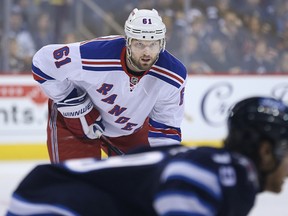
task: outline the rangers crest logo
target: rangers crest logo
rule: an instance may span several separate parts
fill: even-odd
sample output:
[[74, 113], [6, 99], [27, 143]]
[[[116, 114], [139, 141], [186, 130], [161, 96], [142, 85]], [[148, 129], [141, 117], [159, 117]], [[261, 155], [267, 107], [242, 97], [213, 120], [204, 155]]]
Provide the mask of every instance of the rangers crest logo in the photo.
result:
[[132, 83], [130, 84], [136, 85], [138, 83], [139, 79], [136, 77], [131, 77], [130, 82]]

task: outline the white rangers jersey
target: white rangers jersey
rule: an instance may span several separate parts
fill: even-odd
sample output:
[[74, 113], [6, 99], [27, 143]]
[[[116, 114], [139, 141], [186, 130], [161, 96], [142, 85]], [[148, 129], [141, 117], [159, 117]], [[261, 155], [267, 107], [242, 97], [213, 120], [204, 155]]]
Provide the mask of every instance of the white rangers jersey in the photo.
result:
[[45, 46], [36, 53], [33, 59], [32, 70], [34, 79], [39, 82], [41, 87], [48, 97], [57, 102], [65, 99], [74, 88], [87, 92], [93, 102], [95, 107], [101, 114], [105, 128], [104, 135], [111, 137], [117, 137], [131, 134], [142, 126], [146, 118], [149, 117], [150, 130], [148, 135], [151, 146], [166, 143], [179, 143], [181, 140], [181, 133], [180, 126], [184, 112], [184, 108], [183, 99], [187, 73], [184, 65], [167, 51], [161, 52], [157, 61], [148, 72], [147, 70], [142, 77], [135, 77], [127, 72], [125, 60], [126, 50], [126, 41], [124, 37], [120, 36], [109, 36], [93, 39], [95, 40], [66, 44], [56, 44]]

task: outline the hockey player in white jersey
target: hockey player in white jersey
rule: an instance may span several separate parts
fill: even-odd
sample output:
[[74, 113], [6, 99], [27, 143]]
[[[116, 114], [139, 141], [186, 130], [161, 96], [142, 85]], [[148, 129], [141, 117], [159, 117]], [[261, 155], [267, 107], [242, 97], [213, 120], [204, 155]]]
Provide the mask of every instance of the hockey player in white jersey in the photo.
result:
[[184, 109], [183, 99], [187, 73], [183, 64], [165, 49], [165, 39], [166, 27], [156, 10], [134, 9], [125, 23], [125, 31], [126, 37], [120, 36], [110, 36], [98, 38], [92, 40], [68, 44], [54, 44], [43, 47], [35, 54], [32, 65], [33, 77], [40, 85], [49, 98], [49, 112], [47, 130], [47, 144], [51, 162], [57, 163], [66, 159], [88, 157], [101, 157], [100, 145], [108, 153], [107, 147], [103, 146], [98, 134], [103, 134], [107, 137], [124, 153], [137, 147], [175, 144], [181, 142], [181, 134], [180, 125], [183, 117]]

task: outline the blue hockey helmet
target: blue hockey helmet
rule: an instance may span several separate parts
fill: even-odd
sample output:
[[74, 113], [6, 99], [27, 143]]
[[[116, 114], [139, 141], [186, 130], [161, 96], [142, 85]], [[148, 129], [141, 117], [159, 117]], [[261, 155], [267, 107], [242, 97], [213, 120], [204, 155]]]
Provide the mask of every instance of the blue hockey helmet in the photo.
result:
[[253, 157], [258, 149], [261, 140], [266, 140], [270, 141], [273, 147], [276, 159], [280, 161], [285, 153], [287, 153], [288, 145], [288, 107], [280, 100], [269, 97], [251, 97], [238, 102], [230, 109], [228, 117], [228, 136], [225, 145], [227, 148], [236, 150], [240, 152]]

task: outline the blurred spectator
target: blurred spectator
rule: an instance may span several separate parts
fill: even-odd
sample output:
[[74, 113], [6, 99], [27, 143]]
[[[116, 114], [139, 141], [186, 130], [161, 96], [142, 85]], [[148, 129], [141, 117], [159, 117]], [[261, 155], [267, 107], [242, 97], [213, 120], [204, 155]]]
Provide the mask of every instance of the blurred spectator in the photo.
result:
[[236, 13], [230, 10], [226, 10], [228, 11], [223, 12], [223, 16], [219, 21], [219, 27], [217, 32], [216, 30], [216, 34], [224, 40], [228, 48], [226, 52], [228, 56], [232, 55], [234, 58], [239, 59], [243, 55], [242, 51], [243, 41], [243, 36], [244, 34], [242, 26], [243, 24], [239, 17], [238, 17]]
[[243, 55], [248, 55], [252, 53], [255, 48], [255, 46], [256, 42], [262, 38], [261, 24], [260, 20], [258, 16], [251, 16], [248, 21], [244, 37], [244, 41], [242, 45], [243, 49]]
[[182, 26], [179, 26], [175, 25], [174, 17], [170, 15], [162, 15], [163, 22], [165, 23], [166, 27], [166, 49], [171, 53], [176, 56], [176, 57], [181, 58], [181, 54], [179, 52], [179, 47], [180, 47], [182, 42], [181, 39], [182, 37], [183, 39], [183, 31]]
[[207, 18], [209, 19], [209, 23], [214, 27], [214, 30], [218, 29], [218, 23], [221, 18], [228, 12], [231, 11], [231, 0], [215, 0], [215, 4], [214, 4], [211, 2], [207, 5], [206, 10]]
[[275, 15], [277, 30], [277, 34], [280, 35], [284, 32], [287, 27], [288, 23], [288, 0], [279, 0], [277, 1], [276, 2], [276, 17]]
[[209, 49], [208, 44], [210, 43], [212, 35], [213, 35], [213, 31], [212, 27], [208, 24], [206, 16], [200, 11], [196, 9], [194, 9], [190, 12], [194, 13], [194, 16], [191, 17], [191, 27], [189, 33], [190, 33], [197, 38], [198, 42], [199, 46], [198, 44], [200, 50], [205, 53], [209, 52]]
[[216, 5], [218, 16], [223, 17], [225, 13], [231, 10], [231, 0], [216, 0], [216, 4], [215, 2]]
[[242, 18], [244, 22], [247, 22], [247, 18], [248, 20], [250, 16], [257, 16], [260, 18], [261, 22], [269, 22], [273, 13], [273, 11], [265, 4], [263, 3], [266, 1], [260, 0], [244, 0], [242, 1], [233, 1], [234, 6], [233, 9], [237, 12], [235, 13], [241, 14]]
[[15, 7], [19, 8], [19, 12], [20, 10], [22, 15], [23, 20], [23, 24], [24, 22], [26, 26], [25, 26], [27, 30], [31, 30], [35, 24], [35, 19], [37, 18], [38, 10], [39, 12], [39, 7], [36, 5], [34, 0], [14, 0], [14, 9]]
[[[205, 59], [204, 55], [205, 55], [201, 49], [199, 49], [198, 40], [195, 36], [191, 35], [186, 38], [185, 39], [183, 44], [182, 42], [182, 48], [180, 49], [182, 52], [182, 59], [185, 59], [188, 73], [198, 74], [211, 73], [212, 73], [212, 69], [205, 63], [204, 59]], [[183, 58], [185, 54], [186, 58]]]
[[244, 56], [246, 53], [246, 55], [250, 53], [254, 50], [256, 42], [262, 38], [264, 38], [270, 43], [275, 43], [275, 35], [272, 35], [272, 31], [271, 27], [272, 26], [267, 23], [263, 23], [257, 15], [248, 17], [248, 22], [246, 26], [246, 29], [244, 37], [243, 48]]
[[204, 59], [207, 64], [211, 67], [212, 71], [216, 72], [217, 74], [218, 72], [225, 73], [238, 73], [241, 71], [240, 68], [240, 62], [238, 62], [238, 60], [237, 55], [233, 55], [233, 54], [228, 52], [228, 47], [229, 49], [231, 48], [227, 46], [226, 40], [222, 38], [222, 39], [218, 37], [219, 38], [213, 38], [209, 44], [210, 52], [207, 53]]
[[276, 72], [283, 73], [284, 73], [288, 74], [288, 50], [287, 52], [283, 52], [279, 59], [279, 62], [277, 64]]
[[70, 32], [65, 34], [64, 33], [63, 39], [62, 37], [61, 43], [65, 44], [72, 43], [79, 41], [80, 41], [80, 38], [79, 40], [77, 36], [74, 32]]
[[242, 68], [244, 72], [249, 73], [263, 74], [275, 72], [276, 68], [275, 61], [275, 55], [274, 53], [270, 53], [269, 47], [266, 40], [264, 39], [260, 39], [262, 40], [256, 41], [255, 48], [254, 52], [245, 56], [243, 61]]
[[[135, 5], [135, 7], [140, 8], [146, 8], [150, 9], [155, 8], [154, 0], [138, 0], [137, 6]], [[131, 6], [132, 11], [134, 7], [134, 6], [130, 5], [128, 6]]]
[[[159, 1], [155, 1], [155, 9], [162, 13], [162, 14], [171, 15], [174, 13], [173, 6], [173, 0], [157, 0]], [[175, 2], [174, 3], [175, 5]], [[141, 8], [141, 5], [140, 6]]]
[[277, 49], [279, 53], [280, 51], [280, 53], [288, 51], [288, 21], [287, 24], [284, 29], [283, 32], [281, 32], [277, 38], [278, 39], [277, 42]]
[[51, 19], [49, 14], [47, 13], [41, 13], [37, 19], [35, 28], [33, 30], [33, 37], [35, 44], [37, 50], [46, 45], [53, 43], [55, 38], [52, 30], [52, 26], [50, 21]]
[[12, 10], [10, 18], [10, 32], [8, 32], [8, 34], [9, 38], [17, 40], [16, 41], [18, 46], [17, 50], [18, 54], [17, 57], [21, 59], [23, 62], [25, 66], [24, 65], [24, 70], [31, 70], [31, 63], [32, 57], [34, 54], [36, 50], [35, 49], [35, 45], [31, 35], [29, 31], [27, 30], [26, 25], [23, 21], [22, 13], [18, 7], [14, 7]]
[[56, 43], [60, 43], [61, 38], [65, 32], [70, 31], [74, 28], [73, 17], [72, 11], [74, 1], [72, 0], [50, 0], [51, 13], [51, 17], [54, 25], [54, 31], [53, 33], [54, 37], [53, 41]]
[[9, 69], [10, 67], [9, 73], [15, 74], [17, 73], [21, 73], [30, 71], [31, 70], [27, 68], [27, 64], [25, 64], [21, 55], [19, 55], [19, 46], [16, 39], [14, 38], [10, 38], [9, 41], [9, 55], [10, 53], [9, 60]]

